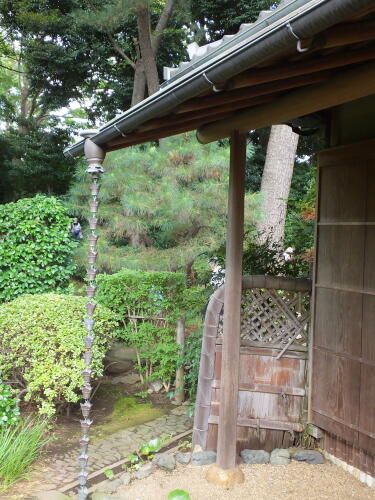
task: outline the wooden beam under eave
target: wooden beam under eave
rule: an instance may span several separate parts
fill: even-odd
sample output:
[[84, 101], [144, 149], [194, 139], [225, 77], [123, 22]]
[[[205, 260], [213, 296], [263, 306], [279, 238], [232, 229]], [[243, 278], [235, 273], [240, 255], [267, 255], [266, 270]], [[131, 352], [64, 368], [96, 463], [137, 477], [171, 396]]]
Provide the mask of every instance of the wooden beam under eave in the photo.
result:
[[307, 53], [302, 60], [294, 63], [288, 63], [287, 61], [281, 65], [267, 67], [249, 70], [234, 77], [229, 83], [231, 88], [241, 88], [253, 85], [257, 85], [268, 82], [302, 75], [340, 67], [352, 64], [364, 62], [370, 60], [375, 59], [375, 47], [357, 49], [326, 55], [321, 55], [312, 59], [308, 59]]
[[224, 104], [220, 106], [200, 109], [200, 110], [190, 112], [176, 115], [172, 113], [164, 117], [151, 120], [137, 129], [136, 133], [141, 133], [152, 130], [162, 128], [173, 125], [186, 124], [192, 121], [196, 122], [199, 118], [202, 122], [215, 115], [221, 114], [224, 112], [229, 112], [237, 110], [235, 109], [247, 108], [271, 101], [278, 95], [274, 93], [262, 96]]
[[282, 123], [288, 120], [333, 107], [364, 97], [375, 94], [375, 61], [361, 65], [353, 67], [337, 74], [325, 82], [289, 92], [269, 104], [261, 105], [256, 108], [235, 113], [231, 118], [202, 126], [197, 130], [197, 138], [202, 143], [208, 143], [231, 135], [231, 130], [236, 129], [242, 132], [253, 129], [261, 128], [268, 125]]
[[329, 72], [320, 72], [287, 79], [270, 82], [260, 85], [233, 90], [221, 92], [205, 97], [191, 99], [178, 107], [173, 111], [177, 114], [185, 113], [206, 108], [218, 106], [234, 102], [257, 97], [290, 89], [308, 85], [323, 81], [329, 77]]
[[375, 36], [375, 21], [362, 21], [364, 22], [339, 24], [331, 28], [319, 36], [322, 47], [327, 48], [337, 47], [368, 41], [374, 40]]
[[193, 130], [195, 130], [200, 124], [232, 117], [234, 112], [227, 112], [216, 114], [205, 119], [200, 118], [175, 125], [171, 119], [169, 125], [162, 128], [157, 128], [150, 131], [139, 133], [133, 133], [126, 137], [121, 137], [111, 141], [106, 144], [106, 151], [111, 151], [159, 139], [175, 135]]

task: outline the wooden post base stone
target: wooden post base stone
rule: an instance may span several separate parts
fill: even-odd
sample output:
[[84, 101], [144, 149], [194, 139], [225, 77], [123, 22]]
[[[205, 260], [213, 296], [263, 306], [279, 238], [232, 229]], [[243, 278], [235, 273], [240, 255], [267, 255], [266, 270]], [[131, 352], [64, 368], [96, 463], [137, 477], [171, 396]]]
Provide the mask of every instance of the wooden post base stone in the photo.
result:
[[233, 469], [225, 470], [221, 468], [218, 465], [214, 464], [208, 468], [206, 476], [207, 481], [213, 484], [220, 486], [226, 487], [233, 486], [237, 484], [241, 484], [245, 481], [245, 477], [243, 472], [237, 467]]

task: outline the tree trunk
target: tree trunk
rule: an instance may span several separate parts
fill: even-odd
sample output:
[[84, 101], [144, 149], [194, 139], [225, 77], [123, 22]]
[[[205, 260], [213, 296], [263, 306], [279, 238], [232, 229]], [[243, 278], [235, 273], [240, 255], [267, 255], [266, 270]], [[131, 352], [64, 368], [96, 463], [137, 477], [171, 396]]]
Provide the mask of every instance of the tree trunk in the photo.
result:
[[137, 22], [139, 41], [140, 52], [146, 77], [147, 86], [149, 96], [159, 90], [159, 80], [155, 57], [152, 45], [151, 35], [150, 16], [149, 8], [144, 6], [139, 6], [136, 11], [137, 13]]
[[140, 102], [145, 98], [146, 84], [146, 78], [142, 62], [141, 61], [137, 61], [135, 68], [133, 88], [132, 98], [131, 103], [131, 107], [132, 107]]
[[267, 149], [266, 159], [261, 184], [261, 193], [263, 196], [263, 201], [262, 206], [265, 219], [258, 224], [258, 230], [260, 233], [260, 241], [264, 243], [267, 239], [273, 243], [281, 243], [284, 237], [285, 222], [287, 206], [296, 152], [299, 136], [293, 132], [289, 126], [285, 125], [274, 125], [272, 127]]

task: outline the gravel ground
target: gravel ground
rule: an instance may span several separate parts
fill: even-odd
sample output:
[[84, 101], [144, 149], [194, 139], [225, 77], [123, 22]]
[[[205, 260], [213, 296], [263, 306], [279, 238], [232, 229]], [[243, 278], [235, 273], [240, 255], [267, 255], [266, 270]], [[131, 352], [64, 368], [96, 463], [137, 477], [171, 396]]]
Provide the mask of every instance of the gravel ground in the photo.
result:
[[229, 489], [225, 489], [208, 483], [205, 479], [205, 472], [207, 467], [180, 466], [170, 474], [159, 470], [146, 479], [139, 481], [134, 481], [128, 486], [124, 486], [118, 490], [115, 497], [124, 500], [166, 500], [169, 492], [175, 489], [183, 489], [189, 492], [192, 500], [282, 500], [286, 499], [291, 500], [319, 500], [323, 499], [338, 500], [354, 499], [359, 500], [375, 500], [375, 490], [368, 488], [352, 476], [335, 465], [328, 463], [321, 465], [310, 465], [292, 462], [290, 465], [284, 466], [258, 465], [241, 465], [246, 477], [245, 483]]

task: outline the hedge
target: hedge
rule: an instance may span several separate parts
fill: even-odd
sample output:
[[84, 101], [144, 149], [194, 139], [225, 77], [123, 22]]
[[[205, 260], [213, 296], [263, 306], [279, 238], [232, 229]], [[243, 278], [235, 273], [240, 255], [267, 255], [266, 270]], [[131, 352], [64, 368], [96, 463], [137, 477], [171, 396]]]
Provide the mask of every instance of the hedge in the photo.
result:
[[[84, 348], [82, 339], [86, 332], [83, 323], [86, 299], [82, 297], [54, 294], [43, 294], [39, 295], [25, 295], [5, 304], [0, 305], [0, 380], [17, 383], [19, 388], [26, 391], [25, 400], [35, 403], [38, 407], [40, 412], [51, 415], [55, 412], [57, 407], [70, 402], [77, 402], [79, 398], [78, 389], [83, 383], [81, 372], [84, 366], [82, 355]], [[100, 376], [103, 371], [103, 358], [115, 331], [117, 325], [110, 310], [102, 306], [98, 306], [95, 312], [95, 341], [93, 349], [93, 376]]]

